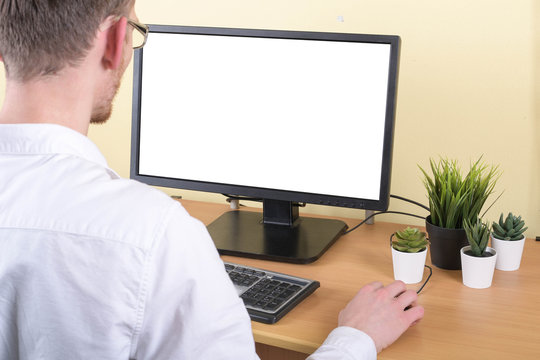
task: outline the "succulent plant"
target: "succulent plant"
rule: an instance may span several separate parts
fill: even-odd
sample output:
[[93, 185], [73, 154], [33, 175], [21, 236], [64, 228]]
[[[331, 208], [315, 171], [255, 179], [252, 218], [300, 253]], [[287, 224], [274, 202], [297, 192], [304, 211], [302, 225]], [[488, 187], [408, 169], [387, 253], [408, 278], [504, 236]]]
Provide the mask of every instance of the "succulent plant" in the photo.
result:
[[488, 224], [482, 222], [480, 218], [474, 223], [470, 224], [469, 220], [465, 219], [464, 223], [464, 227], [468, 241], [471, 247], [471, 254], [476, 257], [480, 257], [491, 256], [486, 254], [486, 248], [488, 243], [490, 232], [490, 228]]
[[402, 231], [398, 231], [394, 234], [396, 239], [392, 241], [392, 247], [398, 251], [412, 253], [416, 253], [422, 251], [427, 247], [428, 241], [424, 232], [420, 232], [417, 228], [412, 228], [408, 227]]
[[511, 213], [509, 213], [505, 220], [502, 212], [500, 216], [499, 222], [493, 222], [493, 230], [492, 234], [495, 238], [503, 240], [507, 240], [512, 241], [519, 240], [523, 237], [523, 233], [528, 229], [525, 225], [525, 221], [520, 216], [516, 217]]

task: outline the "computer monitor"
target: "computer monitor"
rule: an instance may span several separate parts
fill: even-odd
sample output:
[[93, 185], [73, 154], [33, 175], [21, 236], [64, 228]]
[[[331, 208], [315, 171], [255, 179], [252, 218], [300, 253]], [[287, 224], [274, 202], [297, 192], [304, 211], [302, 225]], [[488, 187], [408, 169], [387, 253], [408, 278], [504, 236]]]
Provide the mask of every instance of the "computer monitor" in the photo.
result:
[[258, 198], [263, 201], [263, 212], [229, 211], [209, 225], [208, 229], [220, 253], [298, 263], [309, 263], [320, 257], [348, 227], [343, 221], [299, 216], [298, 203], [308, 203], [361, 209], [384, 210], [388, 208], [400, 41], [399, 36], [151, 25], [145, 48], [135, 51], [134, 59], [131, 178], [153, 185]]

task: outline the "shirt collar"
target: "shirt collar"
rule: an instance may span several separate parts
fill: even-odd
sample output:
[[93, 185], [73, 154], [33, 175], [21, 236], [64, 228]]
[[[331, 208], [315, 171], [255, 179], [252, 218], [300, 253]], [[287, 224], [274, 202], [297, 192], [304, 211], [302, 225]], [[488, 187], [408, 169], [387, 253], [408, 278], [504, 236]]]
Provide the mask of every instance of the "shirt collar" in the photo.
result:
[[52, 124], [0, 124], [0, 153], [23, 154], [66, 154], [76, 156], [93, 162], [108, 168], [106, 160], [97, 147], [89, 138], [72, 129], [60, 125]]

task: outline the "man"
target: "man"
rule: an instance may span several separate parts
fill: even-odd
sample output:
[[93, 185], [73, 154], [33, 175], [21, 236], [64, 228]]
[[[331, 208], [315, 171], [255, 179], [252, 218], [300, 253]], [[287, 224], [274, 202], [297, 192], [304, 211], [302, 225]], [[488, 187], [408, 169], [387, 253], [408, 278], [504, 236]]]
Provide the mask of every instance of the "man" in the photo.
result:
[[[105, 122], [111, 112], [111, 105], [122, 75], [131, 58], [133, 33], [138, 30], [133, 0], [0, 0], [0, 53], [6, 69], [6, 95], [0, 119], [0, 359], [257, 359], [249, 318], [226, 273], [205, 227], [187, 214], [181, 205], [154, 189], [120, 177], [106, 165], [104, 158], [86, 136], [90, 122]], [[385, 287], [378, 282], [364, 286], [339, 315], [338, 326], [310, 359], [372, 359], [423, 316], [423, 309], [416, 304], [416, 293], [407, 290], [400, 281]]]

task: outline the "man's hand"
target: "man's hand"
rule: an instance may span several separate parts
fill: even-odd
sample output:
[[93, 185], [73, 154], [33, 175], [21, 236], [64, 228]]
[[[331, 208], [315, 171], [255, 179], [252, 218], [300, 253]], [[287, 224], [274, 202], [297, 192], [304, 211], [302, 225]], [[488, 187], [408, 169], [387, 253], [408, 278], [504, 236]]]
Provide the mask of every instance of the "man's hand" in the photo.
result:
[[424, 316], [424, 309], [416, 304], [417, 294], [411, 290], [406, 290], [405, 284], [399, 280], [385, 287], [379, 282], [375, 282], [364, 286], [339, 314], [338, 322], [339, 326], [348, 326], [361, 330], [370, 336], [373, 339], [378, 353], [391, 344], [396, 340], [412, 325], [418, 322]]

